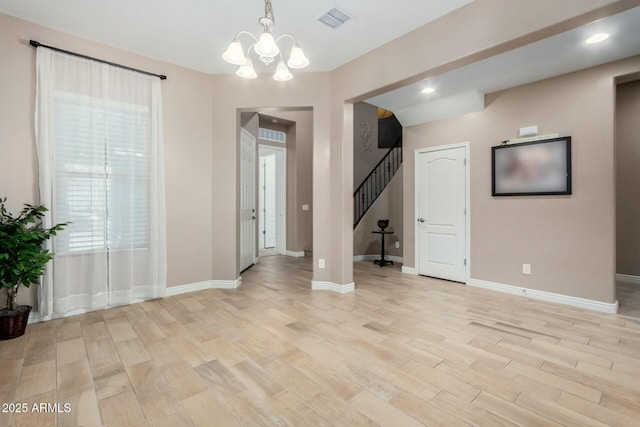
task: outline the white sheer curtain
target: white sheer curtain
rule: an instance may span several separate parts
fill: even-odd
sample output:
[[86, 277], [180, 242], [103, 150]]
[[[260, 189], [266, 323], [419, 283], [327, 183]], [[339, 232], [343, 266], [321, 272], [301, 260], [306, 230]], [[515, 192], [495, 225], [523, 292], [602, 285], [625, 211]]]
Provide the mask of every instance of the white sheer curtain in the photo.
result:
[[35, 130], [39, 169], [40, 202], [50, 209], [46, 224], [70, 222], [67, 228], [49, 243], [55, 257], [48, 266], [39, 294], [39, 313], [45, 319], [163, 296], [166, 288], [166, 253], [161, 91], [159, 78], [39, 47], [36, 58], [36, 91]]

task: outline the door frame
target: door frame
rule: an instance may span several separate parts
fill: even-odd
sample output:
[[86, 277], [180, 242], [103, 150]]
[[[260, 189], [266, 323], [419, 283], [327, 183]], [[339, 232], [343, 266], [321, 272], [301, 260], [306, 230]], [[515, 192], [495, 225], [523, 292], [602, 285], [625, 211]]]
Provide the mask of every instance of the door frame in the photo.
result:
[[419, 215], [419, 155], [430, 152], [459, 148], [465, 148], [466, 167], [465, 172], [466, 179], [465, 188], [465, 208], [466, 212], [465, 219], [465, 255], [466, 259], [465, 274], [465, 284], [469, 284], [470, 278], [471, 259], [470, 254], [471, 208], [470, 192], [470, 168], [471, 164], [470, 159], [470, 141], [465, 142], [422, 148], [415, 149], [414, 156], [414, 252], [414, 266], [416, 274], [419, 274], [419, 259], [420, 254], [419, 247], [419, 228], [415, 225]]
[[[286, 147], [280, 147], [264, 144], [258, 144], [258, 159], [260, 159], [260, 154], [263, 149], [274, 151], [276, 155], [276, 215], [279, 220], [279, 234], [277, 231], [276, 246], [276, 252], [282, 255], [286, 255], [286, 237], [287, 219], [286, 215], [287, 209], [286, 187], [287, 151]], [[258, 215], [261, 215], [260, 209], [258, 205]], [[260, 233], [259, 226], [258, 233]]]

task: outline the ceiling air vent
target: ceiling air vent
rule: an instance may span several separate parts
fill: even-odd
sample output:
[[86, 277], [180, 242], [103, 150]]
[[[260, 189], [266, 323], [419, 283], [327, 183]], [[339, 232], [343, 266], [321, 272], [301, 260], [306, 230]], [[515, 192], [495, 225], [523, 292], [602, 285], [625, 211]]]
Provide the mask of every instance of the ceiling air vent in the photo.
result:
[[342, 25], [353, 17], [348, 14], [348, 13], [341, 9], [336, 6], [334, 6], [326, 12], [319, 17], [318, 20], [327, 26], [335, 29]]

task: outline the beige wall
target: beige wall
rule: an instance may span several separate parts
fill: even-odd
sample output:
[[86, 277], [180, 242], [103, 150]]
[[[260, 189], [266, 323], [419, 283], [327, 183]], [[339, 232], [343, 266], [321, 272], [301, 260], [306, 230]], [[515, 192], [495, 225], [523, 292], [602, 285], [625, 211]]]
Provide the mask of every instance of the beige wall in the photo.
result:
[[[33, 107], [35, 92], [35, 49], [27, 45], [30, 39], [116, 62], [167, 75], [169, 79], [162, 81], [164, 124], [166, 185], [168, 267], [168, 286], [209, 280], [212, 275], [211, 193], [212, 81], [208, 75], [154, 60], [79, 38], [4, 15], [0, 14], [0, 161], [0, 195], [8, 197], [10, 207], [17, 209], [24, 203], [38, 202], [37, 183], [37, 171], [33, 130]], [[33, 303], [30, 293], [23, 292], [21, 302]]]
[[[354, 188], [357, 188], [365, 179], [373, 169], [389, 150], [388, 148], [378, 149], [378, 118], [377, 113], [378, 107], [362, 102], [354, 104], [354, 120], [353, 138], [354, 142], [353, 146], [354, 150]], [[368, 140], [370, 149], [364, 149], [363, 142], [364, 134], [366, 131], [365, 122], [369, 125], [370, 136]]]
[[[613, 157], [615, 76], [640, 70], [640, 56], [631, 59], [487, 95], [485, 111], [422, 125], [405, 128], [404, 167], [404, 245], [405, 265], [414, 267], [414, 176], [415, 148], [470, 141], [471, 205], [471, 278], [607, 302], [615, 301], [614, 274], [614, 180]], [[528, 125], [538, 125], [542, 134], [558, 133], [562, 136], [572, 136], [572, 196], [491, 197], [491, 148], [504, 140], [517, 137], [518, 128]], [[528, 276], [522, 274], [522, 263], [531, 264], [532, 274]]]
[[640, 200], [638, 188], [640, 184], [640, 80], [618, 85], [616, 94], [616, 272], [622, 274], [640, 276]]
[[[353, 281], [352, 259], [353, 253], [352, 229], [353, 205], [353, 115], [344, 101], [359, 101], [393, 88], [451, 70], [587, 23], [638, 3], [609, 0], [541, 0], [534, 2], [503, 0], [477, 0], [472, 3], [378, 48], [331, 72], [330, 139], [330, 202], [332, 213], [329, 264], [331, 282], [347, 284]], [[324, 222], [316, 220], [313, 225], [322, 229]]]
[[[359, 255], [380, 254], [380, 235], [371, 233], [374, 230], [380, 230], [376, 223], [380, 219], [389, 219], [389, 226], [387, 231], [393, 231], [394, 235], [387, 235], [385, 238], [385, 254], [403, 257], [403, 251], [402, 245], [403, 233], [403, 166], [401, 166], [382, 193], [366, 213], [358, 224], [354, 231], [354, 255]], [[397, 240], [401, 243], [400, 248], [396, 249], [394, 244]]]
[[[287, 150], [287, 162], [293, 154], [295, 161], [290, 173], [288, 166], [287, 185], [287, 203], [288, 207], [287, 216], [287, 249], [294, 252], [311, 251], [313, 246], [313, 238], [312, 234], [313, 220], [313, 112], [309, 110], [299, 110], [295, 111], [284, 111], [273, 114], [280, 118], [295, 122], [290, 131], [295, 139], [295, 152], [291, 153]], [[303, 204], [309, 205], [309, 210], [303, 212], [302, 207]]]
[[[298, 73], [293, 80], [284, 83], [275, 81], [267, 74], [252, 80], [239, 79], [234, 75], [222, 75], [212, 76], [213, 111], [212, 118], [213, 137], [212, 168], [213, 204], [211, 220], [213, 236], [213, 277], [220, 280], [235, 280], [239, 275], [238, 241], [239, 235], [238, 211], [239, 203], [238, 137], [240, 116], [239, 110], [256, 110], [262, 108], [292, 109], [311, 108], [313, 113], [313, 202], [313, 233], [314, 257], [328, 258], [330, 236], [326, 233], [326, 229], [316, 229], [319, 225], [330, 222], [329, 199], [329, 187], [323, 184], [330, 179], [328, 142], [329, 116], [329, 73]], [[328, 269], [314, 271], [314, 280], [327, 280], [330, 273]]]

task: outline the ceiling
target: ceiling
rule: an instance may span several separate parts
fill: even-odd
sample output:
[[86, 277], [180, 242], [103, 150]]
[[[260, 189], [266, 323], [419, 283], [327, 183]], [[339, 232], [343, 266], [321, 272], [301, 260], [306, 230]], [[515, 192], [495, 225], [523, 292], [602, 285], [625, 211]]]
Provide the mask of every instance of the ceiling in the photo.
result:
[[[120, 0], [100, 1], [72, 0], [0, 0], [0, 12], [129, 51], [211, 74], [234, 73], [236, 67], [222, 60], [221, 55], [238, 30], [248, 30], [257, 36], [261, 28], [256, 20], [264, 14], [264, 0], [193, 0], [178, 2], [174, 0]], [[484, 109], [485, 94], [640, 54], [640, 6], [627, 11], [461, 68], [370, 98], [366, 102], [395, 112], [404, 127]], [[362, 0], [272, 0], [276, 24], [273, 31], [275, 36], [287, 33], [294, 35], [312, 62], [304, 71], [330, 71], [371, 50], [471, 2], [473, 0], [396, 0], [389, 2]], [[336, 30], [332, 29], [317, 21], [320, 15], [336, 5], [354, 17]], [[588, 45], [583, 41], [590, 35], [599, 32], [608, 32], [612, 36], [603, 43]], [[268, 71], [259, 61], [253, 61], [258, 73]], [[430, 94], [420, 93], [426, 86], [436, 90]]]
[[[118, 0], [98, 1], [76, 0], [0, 0], [0, 12], [78, 36], [153, 58], [211, 74], [234, 73], [237, 67], [223, 61], [221, 55], [238, 31], [247, 30], [258, 36], [262, 28], [257, 20], [264, 15], [264, 0]], [[330, 71], [367, 52], [471, 2], [473, 0], [404, 0], [382, 1], [360, 0], [271, 0], [276, 23], [273, 32], [275, 37], [285, 33], [293, 34], [311, 62], [306, 71]], [[336, 5], [354, 17], [336, 30], [331, 29], [317, 20], [319, 16]], [[267, 71], [259, 68], [259, 61], [253, 61], [257, 72]], [[46, 44], [48, 40], [38, 40]]]
[[[393, 111], [404, 127], [470, 112], [483, 110], [485, 102], [478, 103], [479, 96], [483, 99], [482, 95], [632, 56], [640, 54], [640, 6], [627, 11], [525, 46], [419, 82], [367, 99], [365, 102]], [[611, 36], [606, 40], [597, 44], [587, 44], [584, 40], [596, 33], [607, 33]], [[429, 94], [423, 94], [420, 90], [431, 86], [435, 91]]]

